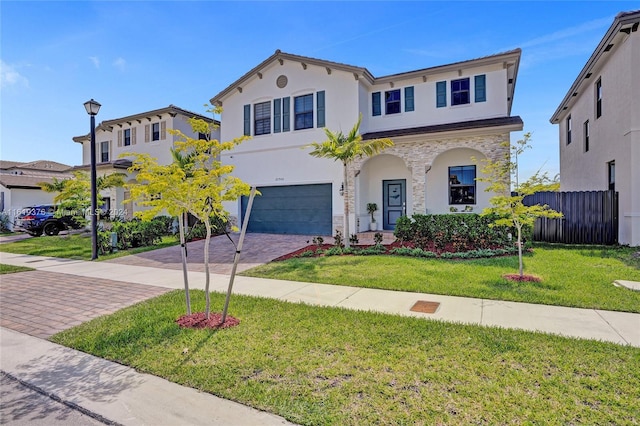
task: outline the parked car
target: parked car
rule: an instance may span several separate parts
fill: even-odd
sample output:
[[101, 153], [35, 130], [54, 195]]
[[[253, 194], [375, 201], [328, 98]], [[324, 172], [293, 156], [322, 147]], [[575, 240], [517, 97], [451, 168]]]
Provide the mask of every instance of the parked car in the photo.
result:
[[65, 215], [61, 217], [56, 217], [56, 211], [57, 207], [54, 205], [38, 205], [24, 208], [18, 216], [14, 228], [18, 231], [22, 231], [34, 236], [39, 236], [43, 234], [50, 236], [57, 235], [60, 231], [70, 229], [78, 229], [82, 227], [82, 224], [78, 217], [73, 215]]

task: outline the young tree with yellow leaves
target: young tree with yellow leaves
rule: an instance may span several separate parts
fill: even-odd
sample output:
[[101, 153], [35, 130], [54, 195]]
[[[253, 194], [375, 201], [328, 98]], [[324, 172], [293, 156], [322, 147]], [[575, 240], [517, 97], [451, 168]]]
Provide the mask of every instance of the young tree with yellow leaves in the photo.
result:
[[522, 139], [517, 141], [515, 145], [511, 145], [508, 141], [503, 144], [507, 149], [502, 159], [496, 160], [483, 160], [484, 165], [481, 171], [484, 177], [480, 177], [475, 180], [489, 183], [485, 191], [497, 194], [490, 199], [491, 206], [483, 210], [482, 215], [492, 214], [499, 217], [493, 223], [498, 226], [514, 226], [517, 231], [517, 241], [519, 260], [519, 276], [523, 278], [522, 237], [522, 230], [526, 227], [533, 227], [537, 217], [558, 218], [562, 217], [562, 213], [553, 210], [547, 205], [539, 205], [527, 206], [523, 204], [523, 199], [528, 195], [545, 191], [558, 191], [560, 184], [549, 178], [547, 172], [543, 173], [539, 170], [523, 183], [519, 183], [518, 158], [525, 150], [530, 148], [530, 133], [526, 133]]
[[[209, 246], [212, 230], [210, 219], [216, 218], [226, 222], [228, 214], [223, 205], [224, 201], [234, 201], [250, 192], [250, 186], [238, 178], [231, 176], [234, 166], [222, 164], [219, 158], [221, 153], [232, 149], [247, 138], [243, 137], [226, 142], [221, 142], [208, 136], [216, 126], [201, 119], [191, 118], [189, 122], [195, 134], [205, 135], [203, 139], [195, 139], [178, 130], [169, 131], [180, 138], [175, 142], [174, 161], [168, 165], [159, 165], [156, 159], [146, 154], [126, 154], [133, 157], [133, 164], [128, 171], [137, 172], [136, 183], [127, 184], [131, 194], [131, 199], [149, 210], [135, 213], [141, 217], [152, 217], [164, 211], [180, 218], [188, 211], [205, 225], [206, 233], [204, 249], [206, 309], [205, 313], [208, 320], [210, 312], [210, 292]], [[190, 314], [188, 287], [185, 271], [185, 290], [187, 294], [187, 309]], [[181, 241], [184, 249], [184, 233], [181, 219]], [[183, 269], [186, 267], [183, 257]]]

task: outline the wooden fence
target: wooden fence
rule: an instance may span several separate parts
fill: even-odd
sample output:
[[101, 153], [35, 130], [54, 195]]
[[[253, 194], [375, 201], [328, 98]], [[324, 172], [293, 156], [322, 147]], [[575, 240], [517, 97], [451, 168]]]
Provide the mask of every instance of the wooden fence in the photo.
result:
[[547, 205], [554, 210], [563, 213], [563, 218], [559, 219], [538, 218], [534, 226], [534, 241], [574, 244], [593, 244], [612, 245], [618, 243], [618, 193], [612, 190], [604, 191], [550, 192], [541, 192], [525, 197], [523, 203], [529, 206], [537, 204]]

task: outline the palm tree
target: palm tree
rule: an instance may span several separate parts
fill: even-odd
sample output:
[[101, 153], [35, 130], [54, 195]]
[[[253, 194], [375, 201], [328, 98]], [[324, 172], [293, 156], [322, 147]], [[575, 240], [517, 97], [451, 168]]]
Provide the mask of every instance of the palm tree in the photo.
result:
[[360, 115], [358, 121], [347, 135], [343, 135], [342, 131], [333, 132], [327, 128], [324, 129], [327, 139], [323, 142], [314, 142], [307, 146], [314, 148], [309, 155], [320, 158], [329, 158], [335, 161], [341, 161], [343, 165], [344, 194], [344, 239], [346, 248], [350, 246], [348, 193], [349, 185], [347, 167], [354, 159], [362, 157], [370, 157], [378, 154], [395, 143], [390, 139], [385, 138], [363, 141], [359, 131], [362, 115]]

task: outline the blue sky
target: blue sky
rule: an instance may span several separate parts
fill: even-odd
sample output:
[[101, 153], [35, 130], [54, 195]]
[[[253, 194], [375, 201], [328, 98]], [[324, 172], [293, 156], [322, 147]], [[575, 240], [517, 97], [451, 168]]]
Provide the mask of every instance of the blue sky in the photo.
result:
[[374, 2], [333, 2], [159, 1], [73, 1], [64, 2], [0, 1], [0, 57], [1, 77], [0, 122], [0, 159], [17, 161], [52, 160], [72, 165], [81, 164], [81, 148], [71, 138], [89, 132], [89, 119], [82, 104], [92, 97], [102, 104], [97, 122], [172, 105], [200, 113], [210, 98], [279, 49], [284, 52], [365, 67], [376, 77], [481, 57], [520, 47], [522, 56], [512, 113], [523, 118], [526, 131], [532, 132], [532, 148], [520, 160], [522, 175], [528, 175], [541, 167], [553, 176], [559, 171], [557, 126], [549, 124], [549, 119], [618, 12], [640, 9], [638, 1], [553, 1], [470, 2], [450, 1]]

